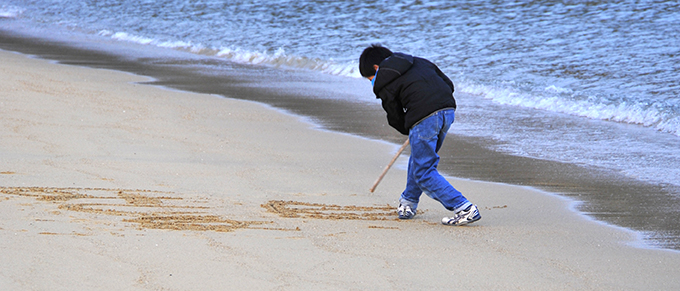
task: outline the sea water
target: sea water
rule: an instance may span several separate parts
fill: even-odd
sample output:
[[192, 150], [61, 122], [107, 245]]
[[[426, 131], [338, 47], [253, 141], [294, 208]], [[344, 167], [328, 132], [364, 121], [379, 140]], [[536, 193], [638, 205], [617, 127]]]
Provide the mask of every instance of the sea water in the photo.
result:
[[23, 26], [49, 33], [82, 34], [110, 41], [134, 43], [152, 48], [172, 49], [241, 63], [307, 71], [358, 79], [358, 57], [365, 47], [374, 43], [432, 60], [454, 81], [460, 107], [455, 131], [459, 134], [492, 139], [491, 149], [515, 155], [604, 168], [644, 182], [680, 186], [680, 4], [676, 1], [401, 1], [376, 0], [348, 1], [299, 1], [129, 0], [64, 1], [60, 0], [0, 0], [0, 26]]

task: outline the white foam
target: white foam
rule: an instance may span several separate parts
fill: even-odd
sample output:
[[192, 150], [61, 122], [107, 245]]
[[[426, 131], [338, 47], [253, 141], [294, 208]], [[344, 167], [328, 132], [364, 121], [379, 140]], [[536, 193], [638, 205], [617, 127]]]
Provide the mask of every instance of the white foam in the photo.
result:
[[8, 5], [3, 5], [0, 9], [0, 18], [17, 18], [26, 10], [24, 9], [19, 7]]
[[314, 58], [301, 57], [287, 54], [283, 48], [279, 48], [272, 53], [264, 51], [252, 51], [239, 48], [221, 48], [216, 54], [216, 56], [229, 59], [236, 62], [249, 64], [268, 65], [279, 67], [286, 67], [290, 68], [312, 70], [334, 75], [352, 77], [359, 77], [359, 74], [356, 63], [349, 63], [347, 64], [337, 63], [331, 60], [325, 60]]
[[123, 32], [116, 32], [110, 37], [117, 40], [118, 40], [131, 42], [146, 45], [153, 44], [151, 43], [155, 41], [153, 39], [140, 36], [133, 35]]
[[178, 40], [174, 41], [163, 41], [124, 32], [114, 32], [107, 30], [102, 30], [97, 34], [119, 41], [123, 41], [146, 45], [151, 45], [159, 47], [188, 51], [193, 53], [219, 57], [231, 60], [239, 63], [261, 65], [318, 71], [324, 73], [332, 75], [360, 78], [360, 74], [358, 70], [358, 65], [356, 62], [344, 63], [338, 63], [331, 60], [327, 60], [303, 57], [287, 54], [283, 48], [279, 48], [273, 52], [248, 50], [236, 47], [229, 47], [215, 48], [207, 47], [199, 43]]
[[502, 84], [511, 86], [497, 88], [463, 81], [458, 87], [461, 91], [472, 94], [477, 95], [503, 105], [507, 105], [538, 109], [595, 119], [642, 125], [646, 127], [653, 128], [658, 131], [680, 136], [680, 113], [674, 106], [663, 101], [657, 101], [645, 103], [625, 101], [625, 99], [613, 100], [591, 96], [586, 98], [575, 95], [572, 90], [555, 86], [546, 87], [542, 92], [520, 92], [510, 84]]
[[158, 42], [156, 45], [160, 47], [167, 48], [184, 49], [188, 49], [196, 52], [200, 51], [205, 48], [204, 47], [200, 45], [194, 45], [193, 43], [184, 41], [167, 41], [163, 42]]
[[571, 89], [558, 87], [554, 85], [552, 85], [550, 86], [545, 88], [544, 91], [548, 92], [557, 93], [571, 93], [573, 92]]

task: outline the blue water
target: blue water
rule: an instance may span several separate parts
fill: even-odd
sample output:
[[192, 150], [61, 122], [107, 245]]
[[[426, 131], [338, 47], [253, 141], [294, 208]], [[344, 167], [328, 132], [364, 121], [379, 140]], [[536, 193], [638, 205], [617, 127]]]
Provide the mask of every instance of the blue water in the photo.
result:
[[380, 43], [392, 49], [429, 58], [454, 80], [460, 96], [460, 118], [454, 130], [461, 134], [494, 139], [493, 149], [517, 155], [605, 168], [645, 182], [680, 185], [680, 44], [680, 4], [676, 1], [561, 1], [454, 1], [314, 1], [310, 0], [288, 1], [115, 0], [81, 1], [42, 0], [0, 0], [0, 25], [33, 29], [45, 33], [82, 34], [108, 41], [132, 42], [150, 47], [167, 48], [244, 63], [311, 71], [358, 79], [357, 60], [363, 48], [372, 43]]

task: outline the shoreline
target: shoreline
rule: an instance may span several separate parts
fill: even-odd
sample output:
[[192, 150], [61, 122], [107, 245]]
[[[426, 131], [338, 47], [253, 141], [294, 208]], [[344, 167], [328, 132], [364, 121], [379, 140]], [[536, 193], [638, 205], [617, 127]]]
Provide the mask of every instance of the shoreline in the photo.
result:
[[[291, 113], [309, 118], [325, 129], [390, 142], [396, 145], [403, 143], [404, 138], [387, 126], [380, 105], [360, 102], [351, 102], [324, 97], [330, 94], [342, 94], [350, 96], [356, 94], [356, 83], [331, 76], [315, 76], [311, 78], [307, 73], [248, 66], [210, 59], [189, 60], [176, 56], [154, 57], [145, 55], [138, 57], [107, 52], [102, 49], [76, 47], [50, 40], [28, 38], [0, 31], [1, 48], [13, 50], [66, 64], [117, 70], [155, 78], [143, 83], [192, 92], [211, 94], [232, 98], [260, 102]], [[680, 193], [680, 189], [641, 182], [620, 174], [576, 165], [509, 155], [490, 150], [485, 146], [494, 141], [486, 139], [461, 136], [452, 131], [440, 153], [442, 160], [439, 167], [441, 172], [454, 177], [527, 186], [582, 201], [575, 210], [608, 224], [628, 228], [641, 233], [646, 243], [653, 247], [680, 250], [680, 213], [668, 208], [665, 201], [658, 197], [671, 197]], [[347, 82], [339, 87], [355, 88], [338, 92], [317, 91], [311, 92], [300, 88], [320, 89], [318, 83]], [[641, 221], [636, 214], [641, 211], [651, 213], [649, 218]], [[207, 64], [217, 72], [203, 72]], [[123, 45], [119, 48], [133, 49]], [[465, 99], [464, 94], [456, 99]], [[464, 117], [465, 112], [456, 117]]]
[[[0, 50], [2, 81], [0, 90], [3, 162], [0, 197], [0, 245], [5, 259], [0, 265], [0, 285], [12, 289], [189, 289], [218, 290], [227, 286], [256, 289], [340, 289], [451, 288], [581, 290], [672, 289], [680, 287], [676, 272], [680, 265], [680, 252], [628, 247], [635, 234], [590, 221], [569, 209], [570, 201], [524, 187], [451, 178], [452, 183], [479, 205], [484, 219], [467, 227], [445, 227], [438, 220], [449, 212], [427, 197], [418, 208], [424, 210], [413, 220], [399, 221], [393, 211], [406, 171], [393, 167], [374, 194], [367, 190], [397, 148], [379, 141], [317, 129], [297, 116], [279, 112], [259, 103], [160, 88], [143, 84], [149, 78], [115, 71], [58, 64]], [[357, 212], [367, 219], [351, 219]]]

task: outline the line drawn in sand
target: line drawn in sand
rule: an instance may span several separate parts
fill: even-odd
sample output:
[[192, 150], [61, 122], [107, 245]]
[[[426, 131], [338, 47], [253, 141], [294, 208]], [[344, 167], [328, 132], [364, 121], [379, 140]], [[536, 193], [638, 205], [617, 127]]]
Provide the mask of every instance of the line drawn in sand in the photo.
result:
[[40, 187], [0, 187], [0, 194], [28, 197], [32, 197], [39, 201], [51, 202], [58, 204], [57, 208], [61, 211], [70, 211], [122, 217], [122, 222], [135, 224], [141, 229], [191, 230], [200, 231], [230, 232], [236, 230], [269, 223], [261, 221], [241, 221], [229, 219], [210, 213], [210, 208], [203, 205], [199, 202], [170, 196], [174, 193], [160, 191], [99, 188], [62, 188]]
[[270, 212], [286, 218], [311, 218], [315, 219], [348, 220], [395, 220], [394, 207], [389, 205], [381, 206], [343, 206], [293, 201], [273, 200], [261, 205]]
[[[274, 221], [245, 221], [230, 219], [217, 214], [203, 201], [174, 197], [172, 192], [132, 189], [94, 188], [22, 187], [0, 187], [0, 194], [11, 196], [30, 197], [42, 202], [57, 204], [57, 209], [51, 213], [59, 215], [64, 211], [121, 217], [120, 222], [136, 225], [140, 229], [151, 229], [230, 232], [239, 229], [256, 229], [294, 231], [300, 228], [287, 229], [264, 226]], [[393, 206], [344, 206], [292, 201], [273, 200], [261, 205], [264, 209], [283, 218], [325, 219], [332, 220], [369, 220], [373, 221], [396, 220]], [[51, 232], [41, 232], [45, 234], [56, 234]]]

